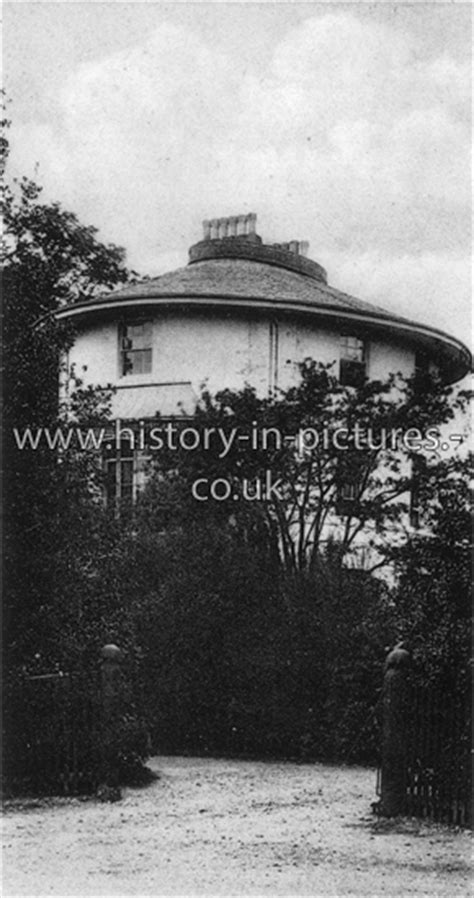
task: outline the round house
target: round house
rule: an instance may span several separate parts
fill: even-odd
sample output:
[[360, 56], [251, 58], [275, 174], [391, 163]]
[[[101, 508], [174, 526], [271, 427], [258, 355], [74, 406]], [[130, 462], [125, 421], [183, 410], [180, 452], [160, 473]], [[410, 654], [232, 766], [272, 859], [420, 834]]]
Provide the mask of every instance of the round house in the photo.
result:
[[192, 414], [204, 384], [212, 392], [225, 388], [238, 389], [249, 383], [260, 393], [293, 384], [298, 376], [298, 366], [306, 357], [330, 365], [344, 384], [356, 384], [365, 377], [384, 380], [390, 373], [412, 374], [416, 365], [436, 365], [442, 378], [448, 383], [458, 380], [469, 370], [469, 352], [458, 340], [434, 328], [407, 320], [331, 287], [321, 265], [307, 257], [308, 243], [265, 244], [256, 232], [256, 215], [250, 214], [203, 222], [204, 238], [190, 248], [188, 266], [61, 309], [57, 317], [74, 321], [77, 336], [67, 362], [74, 366], [86, 384], [114, 384], [113, 417], [123, 420], [152, 418], [156, 415]]

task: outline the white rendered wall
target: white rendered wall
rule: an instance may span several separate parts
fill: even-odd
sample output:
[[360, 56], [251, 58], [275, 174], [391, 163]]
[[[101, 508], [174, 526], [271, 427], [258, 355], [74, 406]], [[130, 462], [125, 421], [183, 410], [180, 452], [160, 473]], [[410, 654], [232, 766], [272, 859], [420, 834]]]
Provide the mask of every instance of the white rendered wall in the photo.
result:
[[[262, 394], [275, 385], [285, 389], [298, 381], [298, 363], [308, 358], [328, 364], [335, 363], [333, 371], [338, 374], [340, 329], [306, 321], [272, 320], [261, 318], [248, 319], [235, 313], [222, 314], [177, 310], [172, 313], [153, 313], [152, 372], [147, 374], [120, 376], [118, 323], [113, 321], [90, 325], [79, 332], [75, 344], [69, 354], [69, 365], [74, 365], [76, 372], [87, 384], [116, 385], [123, 394], [123, 388], [189, 382], [198, 396], [204, 383], [212, 393], [224, 388], [240, 389], [248, 382]], [[368, 340], [368, 376], [372, 379], [384, 379], [391, 373], [400, 372], [408, 376], [413, 370], [415, 353], [399, 344], [376, 340]]]
[[68, 365], [70, 372], [74, 365], [75, 374], [83, 379], [86, 384], [96, 384], [104, 386], [110, 383], [115, 385], [118, 380], [118, 342], [117, 325], [109, 323], [100, 323], [83, 331], [79, 332], [74, 345], [68, 355]]
[[370, 342], [368, 353], [368, 375], [371, 380], [385, 380], [389, 374], [402, 374], [405, 378], [414, 373], [415, 359], [415, 354], [413, 349], [403, 347], [400, 343], [390, 343], [377, 340]]

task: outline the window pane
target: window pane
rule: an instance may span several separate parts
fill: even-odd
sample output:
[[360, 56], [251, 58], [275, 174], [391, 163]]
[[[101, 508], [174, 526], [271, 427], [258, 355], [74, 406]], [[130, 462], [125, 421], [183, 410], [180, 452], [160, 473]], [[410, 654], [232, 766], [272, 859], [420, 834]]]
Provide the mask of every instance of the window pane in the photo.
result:
[[133, 373], [139, 374], [143, 373], [142, 362], [142, 351], [135, 351], [131, 353], [132, 359], [132, 369]]
[[120, 485], [120, 501], [126, 504], [131, 504], [133, 500], [133, 460], [128, 461], [122, 461], [120, 465], [121, 484]]
[[122, 375], [132, 374], [133, 370], [132, 354], [128, 352], [124, 352], [122, 355]]
[[364, 341], [353, 335], [341, 335], [340, 340], [340, 367], [339, 378], [342, 385], [356, 387], [361, 386], [364, 382], [366, 374], [365, 353], [365, 346]]
[[345, 359], [341, 359], [340, 364], [340, 373], [339, 377], [340, 383], [344, 386], [350, 386], [357, 387], [362, 386], [365, 380], [365, 364], [362, 362]]
[[105, 485], [106, 491], [107, 504], [112, 507], [114, 506], [117, 494], [117, 484], [116, 480], [117, 474], [116, 462], [108, 460], [106, 464], [106, 475], [105, 479], [106, 481]]
[[120, 440], [118, 448], [121, 459], [129, 459], [133, 458], [134, 446], [134, 441], [132, 438], [132, 434], [126, 435], [122, 438]]
[[364, 361], [364, 342], [357, 337], [345, 335], [341, 337], [340, 345], [341, 353], [341, 358], [362, 362]]
[[143, 369], [144, 373], [150, 373], [152, 368], [152, 349], [147, 349], [143, 351]]
[[134, 350], [129, 352], [123, 353], [122, 371], [122, 375], [131, 374], [135, 374], [150, 373], [152, 369], [152, 349], [147, 349], [145, 350]]
[[142, 322], [128, 327], [127, 330], [128, 331], [127, 336], [132, 340], [132, 349], [142, 349], [149, 348], [151, 344], [151, 322]]
[[152, 369], [152, 323], [149, 321], [132, 324], [126, 324], [121, 327], [120, 334], [121, 368], [121, 375], [138, 374], [150, 373]]

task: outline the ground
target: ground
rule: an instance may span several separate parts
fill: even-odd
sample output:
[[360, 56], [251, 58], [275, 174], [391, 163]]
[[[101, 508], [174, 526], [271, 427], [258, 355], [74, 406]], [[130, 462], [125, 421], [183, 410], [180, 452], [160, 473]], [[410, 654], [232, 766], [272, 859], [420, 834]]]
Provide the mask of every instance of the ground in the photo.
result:
[[388, 821], [372, 816], [371, 803], [375, 798], [375, 772], [369, 769], [320, 765], [159, 757], [149, 763], [160, 778], [144, 788], [124, 790], [121, 802], [103, 803], [96, 800], [62, 799], [8, 803], [3, 819], [4, 843], [3, 896], [172, 896], [333, 896], [447, 896], [471, 895], [468, 832], [406, 818]]

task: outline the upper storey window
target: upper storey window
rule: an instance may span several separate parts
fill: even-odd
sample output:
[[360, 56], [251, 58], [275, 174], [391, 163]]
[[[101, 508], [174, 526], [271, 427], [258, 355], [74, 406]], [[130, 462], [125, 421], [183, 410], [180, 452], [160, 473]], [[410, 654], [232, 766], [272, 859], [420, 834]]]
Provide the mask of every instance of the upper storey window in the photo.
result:
[[356, 387], [361, 386], [364, 382], [366, 375], [366, 347], [364, 341], [354, 336], [346, 335], [342, 335], [340, 339], [340, 366], [339, 379], [342, 385]]
[[150, 373], [152, 369], [152, 323], [148, 321], [144, 321], [131, 324], [125, 323], [120, 327], [120, 372], [121, 376]]

